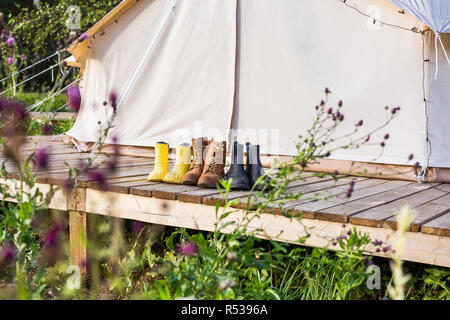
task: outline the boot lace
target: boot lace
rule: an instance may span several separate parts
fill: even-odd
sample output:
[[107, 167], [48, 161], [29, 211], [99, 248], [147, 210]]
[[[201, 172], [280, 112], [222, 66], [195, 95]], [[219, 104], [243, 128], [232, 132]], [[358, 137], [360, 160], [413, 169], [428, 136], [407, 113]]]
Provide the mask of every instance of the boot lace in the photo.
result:
[[190, 171], [197, 168], [201, 168], [203, 160], [202, 157], [202, 140], [199, 139], [194, 141], [193, 151], [194, 155], [194, 159], [192, 164], [190, 166], [189, 171]]

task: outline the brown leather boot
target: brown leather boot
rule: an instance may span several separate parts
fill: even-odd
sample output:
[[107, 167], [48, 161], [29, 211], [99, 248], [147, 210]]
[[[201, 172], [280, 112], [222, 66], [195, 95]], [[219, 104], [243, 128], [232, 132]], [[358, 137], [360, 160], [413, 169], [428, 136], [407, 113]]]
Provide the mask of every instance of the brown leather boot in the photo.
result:
[[194, 157], [193, 161], [187, 173], [183, 176], [182, 180], [182, 184], [187, 185], [197, 185], [199, 179], [203, 171], [204, 167], [205, 152], [208, 146], [208, 139], [204, 137], [202, 138], [192, 139], [192, 153]]
[[209, 145], [207, 154], [205, 160], [205, 165], [201, 176], [198, 182], [198, 186], [208, 188], [217, 188], [220, 179], [224, 178], [225, 174], [224, 171], [226, 156], [226, 141], [218, 142], [213, 141], [215, 140], [211, 140]]

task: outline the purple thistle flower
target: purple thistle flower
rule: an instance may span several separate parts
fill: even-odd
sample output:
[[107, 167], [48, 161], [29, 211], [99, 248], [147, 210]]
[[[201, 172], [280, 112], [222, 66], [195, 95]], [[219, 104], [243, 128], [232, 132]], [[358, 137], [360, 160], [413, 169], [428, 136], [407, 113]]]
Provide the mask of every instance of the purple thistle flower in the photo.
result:
[[84, 34], [81, 34], [79, 38], [79, 42], [82, 42], [88, 39], [89, 39], [89, 35], [86, 33], [82, 33]]
[[325, 88], [324, 90], [325, 94], [328, 94], [332, 92], [328, 89], [330, 88]]
[[342, 235], [341, 238], [343, 240], [344, 240], [348, 237], [346, 235]]
[[187, 242], [179, 245], [178, 250], [178, 254], [186, 256], [191, 257], [197, 254], [199, 249], [197, 244], [194, 242]]
[[305, 166], [306, 168], [306, 163], [303, 159], [300, 163], [300, 166], [304, 168]]
[[16, 41], [14, 37], [11, 35], [7, 40], [7, 45], [10, 47], [14, 45]]
[[67, 91], [67, 103], [72, 110], [76, 112], [78, 112], [80, 108], [81, 104], [81, 94], [78, 86], [76, 85], [72, 85], [74, 86], [69, 87]]
[[64, 181], [63, 187], [66, 192], [71, 192], [73, 190], [75, 183], [73, 179], [69, 178]]
[[339, 174], [338, 170], [334, 170], [333, 173], [333, 175], [338, 175]]
[[116, 113], [117, 109], [117, 94], [115, 92], [111, 92], [109, 96], [109, 100], [113, 109], [114, 113]]
[[334, 110], [330, 107], [327, 111], [328, 114], [331, 114], [333, 111]]
[[131, 228], [133, 233], [138, 233], [145, 227], [145, 223], [143, 222], [134, 220], [132, 223]]
[[336, 240], [335, 242], [334, 240], [332, 243], [333, 246], [336, 246], [337, 244]]
[[321, 106], [325, 105], [325, 101], [323, 100], [321, 100], [320, 103]]
[[385, 142], [381, 142], [380, 145], [381, 147], [385, 147]]
[[338, 102], [338, 107], [342, 107], [343, 103], [342, 99], [341, 101], [340, 99]]
[[7, 64], [10, 65], [14, 62], [14, 61], [13, 57], [9, 57], [7, 60]]
[[365, 140], [365, 142], [369, 142], [369, 141], [371, 137], [369, 134]]
[[383, 253], [384, 251], [385, 253], [391, 250], [391, 246], [390, 245], [386, 245], [388, 246], [383, 247], [382, 251], [383, 249]]
[[88, 178], [99, 184], [101, 190], [103, 191], [107, 191], [108, 186], [107, 185], [106, 179], [102, 172], [96, 169], [92, 169], [88, 171]]
[[42, 129], [43, 134], [45, 135], [49, 135], [51, 132], [52, 128], [50, 124], [45, 124]]
[[378, 253], [381, 251], [380, 248], [377, 248], [376, 251]]
[[390, 136], [387, 132], [384, 136], [385, 141], [386, 140], [389, 139]]
[[342, 114], [341, 113], [338, 117], [341, 122], [344, 120], [344, 115]]
[[14, 260], [15, 254], [15, 246], [11, 243], [7, 243], [0, 247], [0, 267], [3, 267], [9, 264]]
[[59, 223], [54, 223], [50, 229], [44, 236], [44, 245], [47, 246], [54, 246], [58, 244], [59, 233], [62, 228], [61, 224]]
[[49, 160], [49, 156], [48, 152], [46, 148], [38, 148], [35, 153], [35, 164], [36, 164], [38, 168], [43, 169], [47, 168]]
[[362, 126], [363, 124], [363, 120], [360, 120], [357, 124], [357, 126]]
[[413, 153], [412, 155], [411, 153], [408, 157], [408, 160], [412, 160], [414, 157]]

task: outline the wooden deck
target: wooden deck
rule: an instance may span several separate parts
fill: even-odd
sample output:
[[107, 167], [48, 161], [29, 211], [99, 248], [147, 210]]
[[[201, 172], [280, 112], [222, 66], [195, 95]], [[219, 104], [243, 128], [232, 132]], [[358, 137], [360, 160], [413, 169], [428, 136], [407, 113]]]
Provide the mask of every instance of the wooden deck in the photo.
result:
[[[413, 182], [357, 177], [344, 177], [336, 182], [332, 179], [320, 178], [306, 172], [304, 181], [297, 181], [288, 188], [293, 191], [301, 191], [304, 195], [303, 199], [285, 204], [296, 213], [304, 212], [302, 222], [280, 215], [277, 207], [269, 208], [249, 225], [250, 229], [262, 229], [261, 237], [294, 243], [308, 231], [311, 235], [304, 243], [309, 246], [327, 246], [332, 239], [342, 234], [344, 230], [354, 226], [360, 231], [369, 233], [372, 238], [389, 242], [396, 225], [394, 213], [406, 203], [420, 212], [406, 235], [407, 247], [402, 258], [406, 260], [450, 267], [450, 184], [418, 184]], [[76, 190], [69, 194], [61, 190], [56, 193], [50, 205], [52, 209], [68, 211], [70, 215], [72, 262], [82, 265], [86, 255], [86, 249], [80, 239], [84, 237], [86, 226], [86, 213], [112, 216], [157, 224], [212, 231], [216, 222], [215, 206], [218, 200], [224, 200], [217, 190], [188, 186], [149, 182], [145, 179], [153, 167], [153, 158], [119, 156], [117, 171], [108, 177], [108, 191], [103, 193], [98, 184], [83, 176], [78, 179]], [[31, 138], [23, 148], [24, 154], [30, 153], [38, 145], [50, 148], [51, 155], [50, 168], [45, 171], [37, 172], [37, 187], [44, 192], [50, 189], [50, 185], [62, 185], [67, 177], [67, 165], [76, 166], [88, 157], [88, 153], [78, 153], [74, 147], [64, 144], [59, 140], [51, 141], [48, 137]], [[242, 219], [249, 192], [233, 191], [229, 195], [229, 200], [240, 199], [233, 212], [225, 221]], [[13, 184], [17, 174], [13, 165], [7, 160], [8, 180], [3, 182]], [[356, 180], [353, 196], [349, 200], [345, 194], [350, 179]], [[100, 155], [96, 164], [105, 168], [106, 155]], [[328, 200], [313, 201], [313, 197], [317, 195], [321, 198], [327, 196]], [[383, 252], [377, 253], [374, 247], [370, 248], [371, 254], [383, 256]]]

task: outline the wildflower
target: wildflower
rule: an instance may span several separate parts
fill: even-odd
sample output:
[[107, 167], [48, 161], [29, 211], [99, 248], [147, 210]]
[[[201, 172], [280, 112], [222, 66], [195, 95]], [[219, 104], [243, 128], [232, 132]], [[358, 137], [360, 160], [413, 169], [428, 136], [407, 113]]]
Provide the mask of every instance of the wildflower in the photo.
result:
[[9, 264], [14, 260], [15, 254], [15, 248], [13, 244], [11, 243], [7, 243], [0, 247], [0, 268], [5, 266]]
[[79, 38], [79, 41], [80, 43], [88, 39], [89, 39], [89, 35], [87, 33], [83, 33]]
[[49, 160], [49, 156], [48, 152], [46, 148], [38, 148], [35, 153], [35, 158], [34, 158], [36, 166], [40, 169], [44, 169], [47, 168]]
[[21, 56], [21, 57], [23, 61], [27, 61], [28, 60], [28, 56], [24, 54]]
[[346, 193], [346, 197], [350, 198], [352, 194], [353, 191], [354, 190], [349, 188]]
[[362, 126], [363, 124], [363, 120], [361, 120], [355, 125], [358, 126]]
[[343, 103], [342, 100], [339, 100], [338, 103], [338, 107], [342, 107]]
[[10, 65], [14, 62], [14, 61], [13, 57], [9, 57], [7, 60], [7, 64]]
[[378, 253], [381, 251], [380, 248], [377, 248], [376, 251]]
[[337, 244], [336, 240], [335, 242], [334, 240], [332, 243], [333, 246], [336, 246]]
[[303, 159], [300, 163], [300, 166], [304, 168], [305, 166], [306, 168], [306, 163]]
[[382, 251], [383, 249], [383, 253], [384, 251], [385, 253], [391, 250], [391, 246], [390, 245], [386, 245], [388, 246], [383, 247]]
[[88, 178], [99, 184], [101, 190], [103, 191], [107, 191], [108, 186], [107, 185], [106, 179], [102, 172], [96, 169], [90, 169], [88, 172]]
[[328, 114], [331, 114], [333, 111], [334, 110], [330, 107], [327, 111]]
[[107, 105], [107, 101], [104, 101], [103, 104], [103, 106], [106, 106]]
[[66, 192], [71, 192], [74, 187], [75, 182], [74, 181], [73, 179], [69, 178], [65, 180], [63, 184], [63, 187]]
[[42, 128], [42, 133], [45, 135], [49, 135], [51, 132], [52, 128], [50, 124], [45, 124]]
[[380, 145], [381, 147], [385, 147], [385, 142], [381, 142]]
[[390, 136], [387, 132], [384, 136], [385, 141], [386, 140], [389, 139]]
[[338, 175], [339, 171], [338, 173], [338, 170], [334, 170], [333, 173], [333, 175]]
[[419, 161], [418, 163], [417, 161], [414, 165], [415, 168], [418, 168], [420, 165]]
[[179, 254], [182, 255], [189, 257], [191, 257], [197, 254], [198, 252], [198, 245], [194, 242], [187, 242], [179, 245], [178, 250]]
[[371, 137], [369, 134], [365, 140], [365, 142], [369, 142], [369, 141]]
[[316, 104], [315, 109], [318, 110], [319, 108], [318, 104], [317, 106]]
[[325, 94], [328, 94], [332, 92], [328, 89], [330, 88], [325, 88], [324, 90]]
[[323, 100], [321, 100], [320, 103], [321, 106], [325, 105], [325, 101]]
[[408, 160], [412, 160], [414, 157], [413, 153], [412, 155], [411, 153], [408, 157]]
[[74, 86], [69, 87], [67, 91], [67, 96], [68, 100], [67, 103], [69, 106], [73, 111], [78, 112], [80, 108], [81, 104], [81, 94], [78, 86], [76, 85], [72, 85]]
[[229, 279], [227, 279], [223, 280], [220, 284], [219, 289], [222, 291], [228, 290], [227, 289], [232, 287], [235, 286], [235, 282]]
[[10, 47], [12, 47], [16, 42], [15, 38], [14, 38], [11, 34], [7, 40], [7, 45]]
[[59, 233], [62, 228], [61, 224], [56, 222], [44, 236], [44, 245], [47, 246], [54, 246], [58, 244]]
[[391, 113], [394, 114], [396, 114], [400, 109], [400, 107], [395, 107], [391, 109]]
[[116, 93], [112, 92], [111, 92], [109, 96], [109, 100], [113, 109], [114, 113], [116, 113], [117, 109], [117, 97]]
[[351, 235], [351, 231], [349, 231], [351, 230], [347, 231], [347, 235], [350, 236]]
[[144, 222], [138, 221], [133, 221], [131, 227], [133, 233], [138, 233], [144, 228], [145, 224]]
[[237, 255], [236, 252], [228, 252], [227, 255], [227, 259], [229, 262], [233, 262], [237, 259]]

